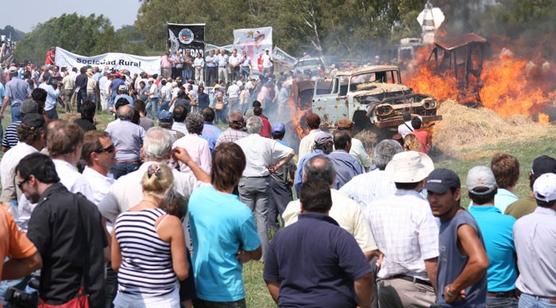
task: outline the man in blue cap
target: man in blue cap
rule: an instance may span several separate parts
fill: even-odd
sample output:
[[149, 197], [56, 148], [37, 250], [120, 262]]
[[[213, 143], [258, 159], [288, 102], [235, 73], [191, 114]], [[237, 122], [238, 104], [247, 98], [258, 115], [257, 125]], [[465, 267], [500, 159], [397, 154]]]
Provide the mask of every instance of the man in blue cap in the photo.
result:
[[[293, 179], [295, 170], [295, 165], [291, 160], [285, 165], [270, 175], [270, 193], [271, 191], [269, 222], [271, 228], [278, 229], [277, 218], [282, 215], [288, 203], [293, 200], [292, 195], [291, 187], [293, 183]], [[272, 127], [272, 139], [286, 146], [290, 146], [283, 139], [285, 134], [286, 126], [282, 123], [275, 123]]]

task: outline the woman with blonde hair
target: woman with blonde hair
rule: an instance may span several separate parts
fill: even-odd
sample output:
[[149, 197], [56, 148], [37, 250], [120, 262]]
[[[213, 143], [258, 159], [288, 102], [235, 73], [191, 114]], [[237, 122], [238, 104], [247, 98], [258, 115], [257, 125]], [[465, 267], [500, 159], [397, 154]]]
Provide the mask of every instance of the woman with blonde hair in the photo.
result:
[[118, 272], [118, 292], [114, 302], [115, 307], [143, 307], [180, 308], [178, 279], [183, 280], [189, 276], [189, 266], [186, 255], [184, 232], [179, 218], [168, 214], [161, 208], [168, 208], [167, 202], [174, 199], [172, 170], [164, 164], [155, 163], [150, 165], [141, 182], [143, 190], [143, 201], [118, 216], [114, 225], [114, 230], [112, 234], [112, 268]]
[[419, 152], [421, 147], [419, 142], [415, 135], [411, 133], [409, 134], [407, 134], [403, 139], [404, 150], [407, 151], [417, 151]]

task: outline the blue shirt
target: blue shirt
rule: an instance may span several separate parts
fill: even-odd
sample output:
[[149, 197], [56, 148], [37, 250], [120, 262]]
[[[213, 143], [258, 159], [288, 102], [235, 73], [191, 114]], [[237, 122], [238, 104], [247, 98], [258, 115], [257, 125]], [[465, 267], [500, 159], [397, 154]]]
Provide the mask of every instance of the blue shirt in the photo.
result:
[[56, 108], [57, 99], [59, 95], [59, 90], [55, 90], [52, 85], [44, 83], [41, 83], [38, 87], [44, 89], [47, 93], [44, 110], [47, 111], [51, 110]]
[[268, 282], [276, 282], [280, 284], [279, 307], [320, 307], [339, 308], [356, 306], [354, 287], [354, 281], [372, 271], [370, 266], [353, 236], [339, 226], [335, 220], [327, 215], [316, 213], [302, 213], [297, 222], [279, 231], [271, 241], [266, 257], [263, 278]]
[[134, 100], [130, 95], [126, 94], [119, 94], [115, 96], [114, 100], [114, 104], [118, 102], [117, 101], [121, 98], [122, 98], [126, 99], [129, 102], [130, 106], [134, 107]]
[[202, 135], [201, 135], [209, 144], [209, 148], [211, 152], [213, 152], [216, 146], [216, 144], [217, 140], [220, 135], [221, 131], [218, 127], [210, 123], [205, 122], [203, 126]]
[[27, 82], [18, 78], [14, 77], [6, 84], [5, 91], [4, 95], [8, 97], [11, 105], [15, 102], [20, 103], [28, 97], [29, 93], [29, 86]]
[[328, 155], [334, 165], [336, 172], [336, 179], [335, 188], [339, 189], [357, 175], [364, 173], [363, 168], [360, 163], [347, 152], [343, 150], [336, 150]]
[[2, 104], [4, 96], [5, 88], [4, 90], [4, 86], [0, 81], [0, 105]]
[[510, 191], [507, 190], [502, 188], [498, 188], [497, 190], [497, 194], [495, 196], [494, 203], [496, 208], [497, 208], [502, 212], [500, 213], [505, 213], [507, 207], [511, 204], [518, 200], [518, 197]]
[[203, 185], [194, 190], [189, 200], [189, 211], [192, 245], [193, 243], [192, 264], [195, 280], [195, 286], [198, 297], [204, 300], [222, 302], [237, 301], [245, 298], [242, 271], [242, 264], [235, 258], [238, 250], [253, 251], [260, 247], [260, 241], [257, 234], [254, 216], [252, 212], [236, 195], [220, 192], [210, 185]]
[[489, 261], [489, 265], [487, 271], [488, 292], [500, 292], [509, 291], [515, 289], [515, 282], [517, 278], [516, 253], [513, 237], [513, 227], [516, 220], [511, 216], [502, 214], [496, 207], [473, 204], [469, 211], [475, 219], [481, 231]]
[[326, 155], [323, 151], [319, 149], [315, 149], [314, 151], [307, 154], [301, 158], [300, 159], [298, 163], [294, 178], [294, 186], [298, 195], [299, 195], [302, 183], [303, 168], [306, 162], [312, 158], [318, 155]]

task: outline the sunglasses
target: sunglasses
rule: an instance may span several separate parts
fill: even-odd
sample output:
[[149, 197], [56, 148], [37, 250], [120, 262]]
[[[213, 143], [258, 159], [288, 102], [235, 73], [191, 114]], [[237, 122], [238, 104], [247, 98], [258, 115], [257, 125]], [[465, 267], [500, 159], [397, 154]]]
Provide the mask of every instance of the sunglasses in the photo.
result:
[[21, 190], [22, 190], [22, 186], [27, 182], [28, 182], [30, 178], [27, 178], [25, 179], [19, 183], [17, 183], [18, 188]]
[[95, 150], [95, 152], [100, 154], [101, 153], [105, 152], [112, 153], [115, 151], [115, 147], [112, 143], [111, 145], [105, 148], [103, 148]]

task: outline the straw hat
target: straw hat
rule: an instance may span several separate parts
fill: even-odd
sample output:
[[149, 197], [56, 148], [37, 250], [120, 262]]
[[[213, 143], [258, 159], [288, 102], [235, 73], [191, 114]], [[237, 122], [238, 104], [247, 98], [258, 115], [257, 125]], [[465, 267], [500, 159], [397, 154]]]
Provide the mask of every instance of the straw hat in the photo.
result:
[[434, 169], [434, 165], [432, 159], [427, 155], [423, 153], [414, 151], [407, 151], [405, 152], [401, 152], [395, 155], [386, 167], [385, 171], [394, 182], [399, 183], [414, 183], [419, 182], [428, 177], [428, 176]]

